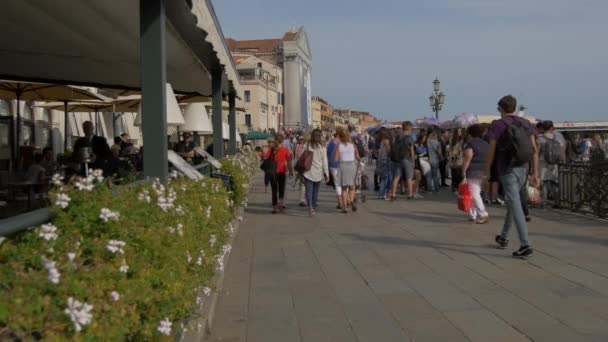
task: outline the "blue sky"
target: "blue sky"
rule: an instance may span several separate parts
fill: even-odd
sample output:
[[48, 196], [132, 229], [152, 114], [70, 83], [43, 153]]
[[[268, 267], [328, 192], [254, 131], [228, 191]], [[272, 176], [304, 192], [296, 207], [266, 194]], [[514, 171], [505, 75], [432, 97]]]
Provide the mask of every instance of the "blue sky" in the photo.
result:
[[305, 1], [279, 0], [219, 0], [213, 2], [225, 36], [240, 39], [278, 38], [294, 24], [306, 27], [313, 56], [313, 94], [323, 97], [335, 106], [369, 111], [386, 120], [412, 119], [432, 115], [428, 103], [434, 78], [439, 76], [446, 99], [446, 104], [439, 118], [450, 118], [461, 112], [495, 113], [496, 101], [504, 94], [513, 94], [527, 107], [530, 114], [541, 118], [557, 120], [608, 120], [607, 100], [608, 48], [606, 34], [608, 30], [608, 0], [386, 0], [309, 0]]

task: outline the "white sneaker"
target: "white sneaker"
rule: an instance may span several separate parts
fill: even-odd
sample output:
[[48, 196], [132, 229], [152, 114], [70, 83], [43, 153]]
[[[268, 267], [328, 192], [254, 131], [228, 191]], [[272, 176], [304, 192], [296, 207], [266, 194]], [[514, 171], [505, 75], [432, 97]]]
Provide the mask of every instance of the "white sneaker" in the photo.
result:
[[413, 196], [415, 199], [424, 199], [424, 197], [418, 193]]

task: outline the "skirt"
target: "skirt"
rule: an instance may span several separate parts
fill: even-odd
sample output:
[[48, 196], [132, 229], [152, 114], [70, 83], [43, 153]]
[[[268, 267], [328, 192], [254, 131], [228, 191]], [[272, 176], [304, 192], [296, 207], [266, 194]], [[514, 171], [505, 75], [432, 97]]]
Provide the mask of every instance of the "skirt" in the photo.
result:
[[355, 180], [357, 173], [357, 166], [355, 161], [342, 161], [339, 165], [339, 179], [341, 187], [351, 187], [355, 185]]

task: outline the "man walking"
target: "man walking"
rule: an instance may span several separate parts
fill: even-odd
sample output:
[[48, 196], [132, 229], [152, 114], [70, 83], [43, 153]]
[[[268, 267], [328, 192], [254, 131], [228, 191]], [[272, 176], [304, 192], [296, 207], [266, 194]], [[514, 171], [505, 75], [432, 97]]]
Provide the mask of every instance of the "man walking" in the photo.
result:
[[506, 249], [508, 245], [508, 235], [512, 224], [516, 225], [521, 245], [519, 249], [513, 253], [513, 257], [525, 259], [534, 253], [528, 238], [528, 229], [520, 198], [520, 192], [525, 185], [529, 169], [528, 165], [532, 164], [530, 184], [537, 187], [539, 182], [538, 173], [538, 151], [535, 137], [536, 131], [534, 126], [527, 120], [517, 115], [517, 102], [514, 96], [508, 95], [500, 99], [498, 103], [498, 109], [502, 118], [493, 122], [488, 130], [489, 148], [484, 170], [484, 178], [489, 179], [492, 164], [495, 158], [500, 181], [505, 193], [507, 212], [501, 234], [494, 238], [500, 248]]
[[397, 137], [391, 147], [390, 156], [393, 167], [393, 181], [391, 195], [391, 200], [395, 200], [400, 179], [403, 175], [407, 184], [408, 195], [408, 199], [412, 199], [414, 196], [413, 187], [414, 169], [413, 165], [415, 153], [414, 150], [414, 141], [412, 137], [413, 124], [408, 121], [402, 122], [402, 134]]

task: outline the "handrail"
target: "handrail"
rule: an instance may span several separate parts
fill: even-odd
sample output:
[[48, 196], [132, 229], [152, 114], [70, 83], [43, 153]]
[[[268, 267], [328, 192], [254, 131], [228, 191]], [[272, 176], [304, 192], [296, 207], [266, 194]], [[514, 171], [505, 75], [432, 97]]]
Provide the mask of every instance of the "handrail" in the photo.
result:
[[47, 207], [48, 208], [43, 208], [32, 211], [15, 216], [0, 220], [0, 236], [7, 236], [27, 229], [47, 222], [51, 220], [53, 216], [51, 209]]

